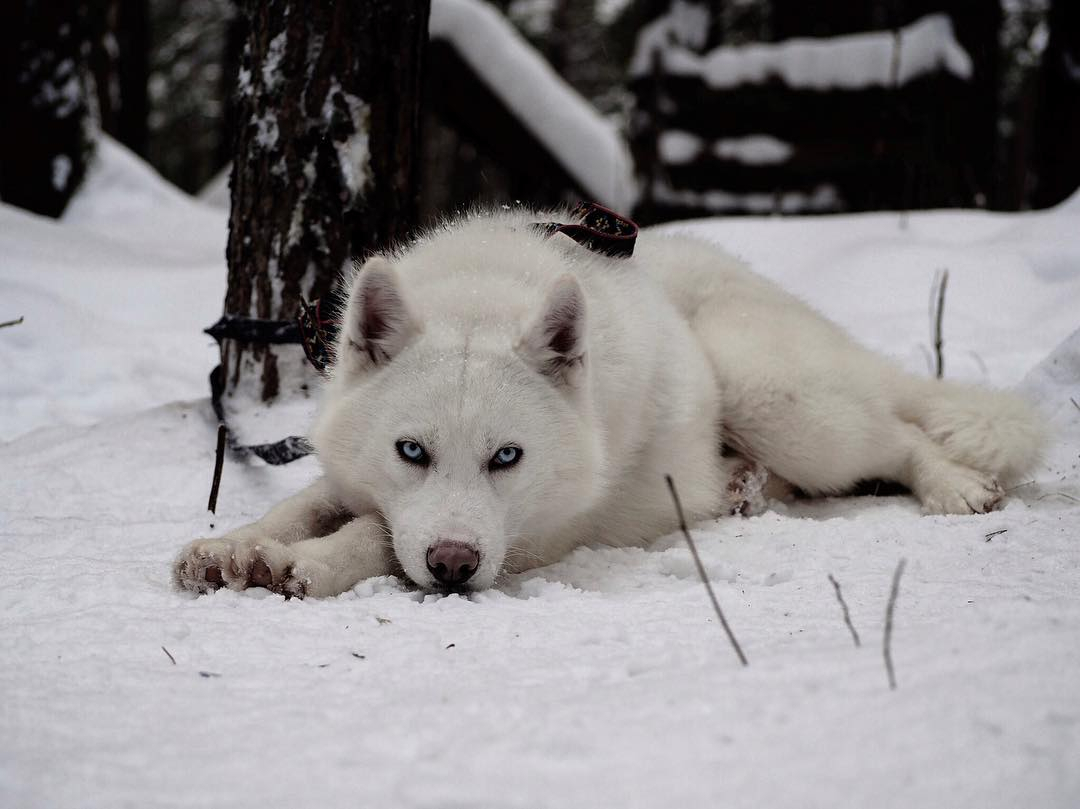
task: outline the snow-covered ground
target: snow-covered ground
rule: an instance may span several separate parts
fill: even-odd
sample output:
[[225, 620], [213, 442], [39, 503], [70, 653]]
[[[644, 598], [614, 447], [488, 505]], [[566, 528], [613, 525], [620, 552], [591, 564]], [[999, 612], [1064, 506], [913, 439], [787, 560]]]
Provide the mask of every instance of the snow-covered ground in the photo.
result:
[[[719, 629], [681, 538], [665, 536], [645, 550], [582, 549], [556, 565], [518, 576], [504, 589], [467, 598], [422, 596], [389, 579], [370, 580], [337, 599], [289, 602], [260, 590], [192, 598], [171, 590], [167, 565], [183, 541], [249, 521], [317, 473], [312, 458], [284, 468], [228, 462], [216, 519], [205, 511], [216, 431], [205, 390], [214, 348], [200, 330], [218, 317], [224, 285], [224, 215], [168, 188], [123, 151], [110, 146], [65, 220], [55, 224], [0, 205], [0, 321], [26, 316], [0, 333], [0, 807], [291, 806], [519, 807], [824, 806], [1074, 807], [1080, 805], [1080, 408], [1080, 266], [1080, 197], [1051, 212], [1016, 215], [952, 212], [826, 218], [714, 220], [680, 225], [723, 243], [906, 366], [925, 373], [929, 340], [927, 301], [935, 270], [950, 270], [944, 321], [946, 372], [952, 377], [1023, 387], [1041, 406], [1056, 435], [1048, 463], [998, 514], [924, 518], [908, 497], [841, 499], [782, 505], [762, 516], [703, 524], [695, 532], [707, 570], [751, 665], [741, 669]], [[908, 559], [896, 607], [893, 649], [899, 688], [888, 689], [880, 647], [890, 580], [900, 558]], [[827, 575], [839, 580], [864, 645], [854, 647]]]

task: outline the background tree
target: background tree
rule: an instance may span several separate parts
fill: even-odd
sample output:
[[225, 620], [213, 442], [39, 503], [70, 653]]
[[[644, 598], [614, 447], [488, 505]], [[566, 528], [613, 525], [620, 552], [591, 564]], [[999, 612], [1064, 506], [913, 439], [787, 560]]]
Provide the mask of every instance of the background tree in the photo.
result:
[[91, 4], [77, 0], [54, 0], [50, 2], [29, 1], [4, 3], [0, 16], [0, 100], [3, 115], [0, 125], [0, 199], [43, 215], [59, 217], [84, 176], [93, 145], [92, 83], [86, 63], [91, 45]]
[[[231, 184], [226, 315], [288, 320], [296, 316], [301, 297], [321, 297], [330, 292], [346, 259], [403, 238], [415, 221], [421, 60], [427, 38], [428, 0], [385, 0], [360, 3], [294, 3], [287, 0], [251, 0], [244, 5], [248, 32], [240, 69], [237, 102], [237, 128]], [[298, 347], [251, 344], [228, 339], [222, 341], [222, 374], [227, 406], [249, 399], [272, 401], [286, 390], [305, 389], [311, 374]]]
[[1074, 192], [1080, 179], [1080, 52], [1080, 5], [1074, 0], [1053, 0], [1049, 17], [1049, 38], [1042, 64], [1042, 82], [1037, 131], [1034, 192], [1032, 202], [1037, 207], [1057, 204]]

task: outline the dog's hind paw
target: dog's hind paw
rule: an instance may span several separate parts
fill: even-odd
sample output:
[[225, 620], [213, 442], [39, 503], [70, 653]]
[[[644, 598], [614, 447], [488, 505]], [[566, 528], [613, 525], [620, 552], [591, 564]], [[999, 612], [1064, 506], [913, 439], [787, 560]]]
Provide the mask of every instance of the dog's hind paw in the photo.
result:
[[972, 469], [956, 464], [949, 464], [947, 475], [940, 475], [932, 486], [923, 485], [918, 493], [925, 514], [960, 514], [987, 513], [998, 508], [1005, 496], [1005, 491], [996, 479]]
[[292, 597], [303, 597], [307, 592], [304, 579], [295, 577], [293, 559], [287, 547], [277, 542], [262, 540], [220, 538], [196, 540], [188, 545], [173, 564], [173, 580], [177, 587], [201, 594], [225, 587], [235, 590], [242, 590], [251, 587], [261, 587]]
[[753, 461], [741, 460], [735, 465], [727, 487], [729, 513], [734, 516], [752, 516], [764, 512], [767, 508], [765, 488], [770, 476], [766, 468]]

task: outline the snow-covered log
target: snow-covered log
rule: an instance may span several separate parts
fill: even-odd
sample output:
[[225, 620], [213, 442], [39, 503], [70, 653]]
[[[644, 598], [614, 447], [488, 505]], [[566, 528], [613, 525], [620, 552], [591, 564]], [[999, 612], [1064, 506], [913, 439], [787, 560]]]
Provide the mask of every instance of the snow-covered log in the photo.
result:
[[543, 58], [498, 11], [480, 0], [432, 0], [430, 30], [431, 40], [447, 42], [495, 97], [558, 162], [585, 195], [616, 209], [629, 209], [637, 195], [630, 155], [624, 140], [614, 125], [605, 119], [579, 94], [565, 82]]

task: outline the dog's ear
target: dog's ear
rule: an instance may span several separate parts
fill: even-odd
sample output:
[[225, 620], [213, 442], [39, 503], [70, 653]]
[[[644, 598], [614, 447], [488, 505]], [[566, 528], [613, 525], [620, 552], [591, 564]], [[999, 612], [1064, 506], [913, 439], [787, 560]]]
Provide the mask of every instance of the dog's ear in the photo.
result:
[[342, 337], [339, 359], [345, 360], [351, 370], [358, 371], [388, 363], [421, 331], [418, 321], [409, 309], [402, 291], [398, 275], [385, 257], [377, 255], [369, 259], [359, 270], [353, 279], [349, 299], [342, 324]]
[[561, 383], [574, 384], [585, 361], [586, 349], [586, 310], [584, 294], [576, 278], [567, 274], [558, 278], [549, 290], [538, 315], [526, 329], [519, 345], [519, 351], [544, 374]]

